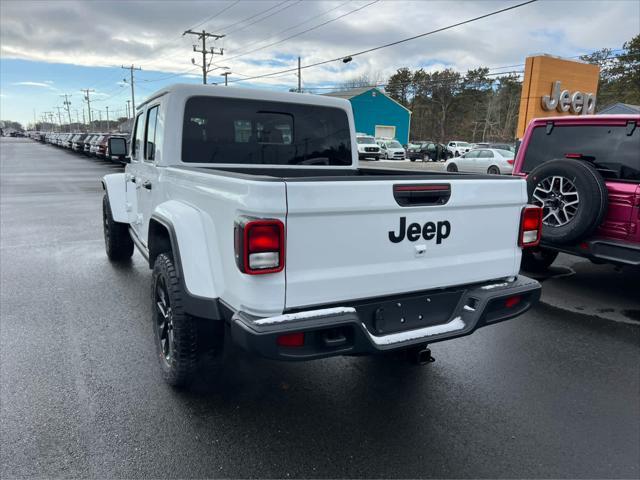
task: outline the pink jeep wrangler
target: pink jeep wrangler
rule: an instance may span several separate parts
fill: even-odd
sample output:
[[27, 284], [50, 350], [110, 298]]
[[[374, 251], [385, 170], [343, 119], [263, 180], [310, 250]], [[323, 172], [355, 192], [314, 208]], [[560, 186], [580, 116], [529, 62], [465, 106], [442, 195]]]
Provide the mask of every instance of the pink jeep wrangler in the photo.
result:
[[533, 120], [528, 126], [516, 157], [513, 174], [527, 177], [529, 202], [543, 207], [543, 223], [541, 246], [523, 252], [522, 269], [541, 272], [552, 264], [559, 251], [588, 258], [597, 263], [610, 263], [626, 265], [640, 265], [640, 115], [591, 115], [578, 117], [550, 117]]

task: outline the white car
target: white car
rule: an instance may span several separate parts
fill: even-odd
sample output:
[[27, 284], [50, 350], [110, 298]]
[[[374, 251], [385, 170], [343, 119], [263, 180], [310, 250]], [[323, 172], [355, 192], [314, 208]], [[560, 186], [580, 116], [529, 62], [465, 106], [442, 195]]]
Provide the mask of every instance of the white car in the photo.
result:
[[358, 154], [359, 159], [367, 159], [379, 160], [381, 156], [381, 148], [376, 142], [375, 138], [369, 135], [356, 133], [356, 139]]
[[468, 172], [494, 174], [512, 174], [514, 163], [514, 153], [508, 150], [483, 148], [479, 148], [468, 152], [459, 157], [449, 159], [445, 164], [446, 171], [451, 172]]
[[[526, 181], [521, 177], [473, 178], [461, 174], [359, 167], [351, 102], [340, 98], [193, 84], [167, 86], [138, 105], [125, 172], [106, 175], [102, 180], [104, 190], [102, 219], [107, 257], [113, 262], [128, 262], [136, 247], [152, 272], [148, 322], [153, 328], [157, 361], [167, 383], [178, 387], [189, 383], [204, 361], [224, 367], [222, 352], [231, 344], [260, 356], [288, 361], [405, 351], [419, 364], [432, 360], [427, 344], [470, 334], [480, 328], [523, 314], [540, 298], [540, 284], [519, 274], [522, 248], [539, 243], [542, 208], [527, 205]], [[124, 137], [108, 139], [110, 155], [125, 157], [127, 149]]]
[[447, 149], [452, 153], [454, 157], [458, 157], [471, 150], [472, 146], [470, 143], [461, 141], [450, 141], [447, 145]]
[[406, 156], [406, 152], [404, 148], [397, 140], [383, 139], [376, 139], [377, 142], [381, 149], [381, 158], [388, 160], [405, 160]]

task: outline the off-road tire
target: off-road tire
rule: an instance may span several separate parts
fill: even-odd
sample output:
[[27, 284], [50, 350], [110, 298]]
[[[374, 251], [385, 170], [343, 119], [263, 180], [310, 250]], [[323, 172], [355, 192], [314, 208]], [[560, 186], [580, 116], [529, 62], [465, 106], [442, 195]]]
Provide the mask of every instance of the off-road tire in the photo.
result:
[[[185, 313], [183, 309], [183, 295], [177, 272], [171, 255], [162, 253], [157, 257], [153, 268], [151, 297], [152, 301], [152, 325], [156, 348], [156, 352], [164, 380], [169, 384], [175, 387], [184, 387], [192, 380], [197, 370], [198, 362], [198, 338], [197, 319]], [[156, 294], [160, 281], [164, 281], [169, 302], [173, 336], [170, 345], [171, 355], [169, 359], [165, 358], [161, 343], [161, 333], [158, 325], [160, 320]]]
[[134, 246], [133, 242], [129, 233], [129, 228], [128, 224], [118, 222], [114, 221], [107, 194], [105, 193], [103, 200], [103, 228], [106, 252], [109, 259], [114, 262], [120, 262], [124, 260], [130, 259], [133, 254]]
[[525, 248], [522, 253], [521, 268], [526, 271], [530, 272], [539, 273], [546, 271], [556, 259], [558, 255], [558, 251], [541, 248]]
[[593, 165], [583, 160], [561, 159], [553, 159], [540, 164], [529, 173], [527, 180], [529, 203], [540, 205], [539, 201], [534, 198], [534, 191], [539, 184], [549, 177], [562, 177], [571, 181], [574, 185], [579, 197], [579, 202], [577, 210], [573, 218], [566, 224], [559, 226], [555, 226], [545, 223], [544, 218], [549, 210], [545, 207], [543, 215], [542, 239], [547, 242], [558, 244], [571, 244], [588, 237], [597, 229], [602, 222], [607, 212], [608, 206], [608, 193], [605, 181]]
[[[187, 314], [184, 310], [184, 294], [171, 253], [161, 253], [156, 259], [153, 270], [151, 295], [152, 305], [152, 325], [156, 349], [156, 353], [164, 380], [170, 385], [177, 388], [183, 388], [190, 385], [202, 366], [206, 370], [205, 374], [216, 373], [216, 369], [223, 364], [224, 325], [222, 321], [201, 318]], [[157, 293], [158, 283], [163, 280], [170, 308], [172, 336], [171, 355], [167, 360], [161, 341], [161, 332], [159, 328], [160, 312], [157, 306]]]

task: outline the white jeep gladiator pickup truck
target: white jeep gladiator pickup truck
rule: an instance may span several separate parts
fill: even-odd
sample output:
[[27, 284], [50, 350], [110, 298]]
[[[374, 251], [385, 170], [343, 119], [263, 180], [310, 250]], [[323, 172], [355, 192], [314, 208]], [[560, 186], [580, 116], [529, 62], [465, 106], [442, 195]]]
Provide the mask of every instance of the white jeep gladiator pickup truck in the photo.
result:
[[431, 360], [427, 344], [473, 333], [476, 329], [522, 314], [540, 298], [540, 284], [518, 274], [522, 248], [539, 243], [541, 209], [527, 206], [526, 182], [519, 178], [359, 167], [352, 109], [348, 101], [332, 97], [213, 86], [175, 85], [157, 92], [138, 107], [128, 153], [123, 138], [109, 139], [110, 155], [126, 157], [125, 172], [104, 176], [103, 224], [107, 256], [112, 262], [130, 260], [135, 245], [151, 267], [153, 323], [158, 356], [165, 379], [174, 386], [190, 382], [203, 357], [218, 359], [227, 341], [262, 356], [284, 360], [307, 360], [338, 355], [363, 355], [408, 349], [419, 362]]

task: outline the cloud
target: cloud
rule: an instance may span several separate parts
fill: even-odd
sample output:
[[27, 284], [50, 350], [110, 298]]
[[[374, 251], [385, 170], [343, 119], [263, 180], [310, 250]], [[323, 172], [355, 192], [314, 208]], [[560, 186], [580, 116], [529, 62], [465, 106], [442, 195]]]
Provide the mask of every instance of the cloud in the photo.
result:
[[[90, 66], [142, 65], [138, 78], [151, 80], [165, 76], [149, 72], [168, 72], [193, 78], [199, 75], [199, 67], [192, 65], [191, 58], [201, 62], [201, 56], [192, 50], [198, 39], [181, 33], [203, 21], [197, 28], [227, 36], [206, 46], [224, 47], [225, 55], [213, 57], [214, 65], [231, 67], [231, 81], [296, 67], [298, 55], [304, 65], [339, 57], [448, 25], [514, 4], [495, 0], [475, 1], [382, 1], [342, 18], [337, 18], [366, 4], [372, 0], [301, 1], [274, 15], [258, 14], [277, 4], [277, 0], [247, 0], [235, 4], [218, 17], [214, 14], [235, 2], [164, 1], [155, 3], [150, 9], [148, 1], [115, 1], [93, 2], [67, 0], [62, 8], [58, 2], [3, 2], [3, 14], [0, 20], [0, 52], [3, 57]], [[552, 2], [540, 2], [449, 30], [356, 57], [346, 66], [341, 61], [303, 70], [303, 85], [333, 85], [364, 74], [385, 78], [401, 67], [436, 69], [444, 65], [462, 71], [480, 66], [492, 67], [522, 63], [528, 54], [542, 52], [563, 56], [573, 56], [605, 47], [619, 47], [639, 32], [640, 3], [623, 1], [586, 1], [557, 0]], [[295, 85], [297, 80], [294, 72], [253, 81], [259, 85]], [[337, 20], [262, 50], [255, 50], [333, 19]], [[220, 81], [220, 69], [210, 73], [211, 81]], [[43, 49], [42, 38], [48, 41]]]
[[22, 81], [20, 82], [16, 82], [12, 83], [12, 85], [19, 86], [27, 86], [43, 88], [52, 89], [56, 89], [50, 85], [51, 82], [40, 82], [26, 81]]

